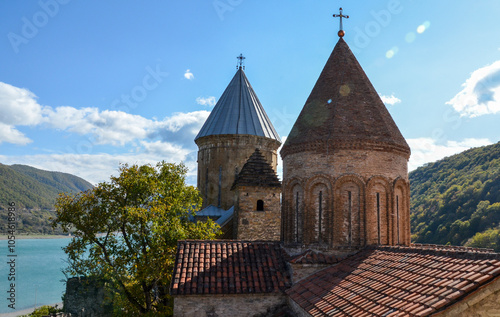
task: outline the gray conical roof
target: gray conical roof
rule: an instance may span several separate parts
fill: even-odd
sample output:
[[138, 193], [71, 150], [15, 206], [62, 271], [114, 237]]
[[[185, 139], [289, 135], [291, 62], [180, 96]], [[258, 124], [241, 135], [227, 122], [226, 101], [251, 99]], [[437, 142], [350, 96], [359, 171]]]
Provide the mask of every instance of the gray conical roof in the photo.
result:
[[240, 67], [213, 109], [211, 113], [196, 137], [195, 141], [200, 138], [211, 135], [232, 134], [244, 134], [255, 135], [274, 139], [280, 142], [280, 138], [264, 110], [259, 100], [241, 67]]

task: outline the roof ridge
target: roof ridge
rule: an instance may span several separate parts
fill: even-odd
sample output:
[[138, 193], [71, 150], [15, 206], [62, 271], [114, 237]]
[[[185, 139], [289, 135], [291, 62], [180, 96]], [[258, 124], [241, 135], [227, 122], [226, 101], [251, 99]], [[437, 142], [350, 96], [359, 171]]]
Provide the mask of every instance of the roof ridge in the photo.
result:
[[382, 245], [368, 246], [364, 249], [369, 250], [388, 250], [394, 252], [399, 252], [403, 253], [410, 252], [422, 254], [448, 255], [452, 255], [459, 258], [473, 260], [495, 259], [500, 260], [500, 253], [493, 252], [489, 249], [472, 248], [455, 246], [435, 245], [423, 245], [413, 244], [410, 246], [386, 246]]
[[326, 314], [332, 311], [341, 312], [345, 309], [360, 315], [371, 315], [384, 316], [400, 314], [415, 316], [427, 316], [442, 311], [459, 302], [466, 296], [473, 294], [477, 289], [500, 278], [500, 263], [496, 253], [476, 253], [475, 255], [486, 259], [477, 258], [473, 259], [461, 257], [465, 252], [453, 251], [453, 248], [428, 248], [417, 246], [368, 246], [356, 254], [350, 256], [336, 265], [329, 266], [297, 282], [286, 292], [293, 301], [309, 314], [320, 313]]
[[176, 241], [179, 243], [194, 242], [198, 243], [200, 242], [221, 243], [256, 243], [275, 244], [280, 244], [280, 241], [260, 240], [248, 240], [228, 239], [216, 239], [212, 240], [206, 239], [207, 240], [191, 239], [186, 239], [182, 240], [180, 240]]

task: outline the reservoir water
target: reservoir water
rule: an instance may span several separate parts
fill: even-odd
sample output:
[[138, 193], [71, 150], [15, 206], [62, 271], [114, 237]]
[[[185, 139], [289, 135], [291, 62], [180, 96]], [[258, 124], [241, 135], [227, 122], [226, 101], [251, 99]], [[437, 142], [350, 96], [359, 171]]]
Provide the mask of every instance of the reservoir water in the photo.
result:
[[[36, 306], [46, 305], [62, 302], [62, 296], [65, 290], [65, 277], [61, 270], [67, 266], [66, 260], [66, 255], [61, 248], [68, 245], [71, 240], [69, 237], [62, 239], [22, 239], [16, 240], [15, 253], [16, 257], [9, 257], [8, 240], [0, 240], [0, 313], [11, 313]], [[8, 306], [12, 302], [7, 298], [10, 298], [10, 283], [15, 283], [15, 310]], [[12, 259], [14, 259], [15, 277], [15, 281], [8, 281], [10, 272], [11, 274]]]

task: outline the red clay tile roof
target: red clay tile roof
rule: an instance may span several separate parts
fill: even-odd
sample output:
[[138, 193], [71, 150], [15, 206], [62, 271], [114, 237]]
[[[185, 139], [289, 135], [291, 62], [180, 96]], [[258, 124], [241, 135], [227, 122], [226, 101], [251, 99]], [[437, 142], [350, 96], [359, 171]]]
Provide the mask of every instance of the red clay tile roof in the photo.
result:
[[395, 247], [379, 246], [375, 248], [367, 248], [333, 266], [320, 271], [294, 285], [287, 293], [300, 307], [313, 316], [426, 316], [441, 310], [458, 301], [484, 284], [492, 281], [500, 276], [500, 254], [477, 251], [472, 252], [458, 248], [451, 248], [432, 246]]
[[280, 152], [283, 158], [289, 154], [304, 150], [323, 153], [339, 148], [372, 148], [378, 150], [395, 150], [406, 156], [410, 155], [410, 149], [381, 99], [353, 54], [344, 40], [340, 38], [324, 67], [319, 77]]
[[278, 242], [270, 242], [218, 240], [210, 241], [196, 240], [191, 241], [179, 241], [171, 287], [171, 295], [234, 294], [265, 293], [274, 293], [283, 292], [291, 286], [291, 280], [285, 259], [285, 253]]

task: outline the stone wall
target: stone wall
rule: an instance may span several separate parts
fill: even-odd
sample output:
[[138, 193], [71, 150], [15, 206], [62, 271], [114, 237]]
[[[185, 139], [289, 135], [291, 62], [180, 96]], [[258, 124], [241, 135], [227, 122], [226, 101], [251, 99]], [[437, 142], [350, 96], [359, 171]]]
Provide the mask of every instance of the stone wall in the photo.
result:
[[203, 208], [209, 205], [220, 207], [226, 210], [235, 204], [235, 198], [230, 189], [234, 182], [236, 176], [257, 147], [276, 172], [277, 166], [277, 150], [281, 143], [276, 140], [253, 135], [212, 135], [195, 140], [199, 148], [198, 155], [198, 175], [197, 186], [203, 198]]
[[462, 300], [440, 313], [436, 314], [432, 316], [449, 317], [453, 317], [457, 316], [464, 317], [496, 317], [500, 316], [500, 277], [497, 277], [494, 281], [480, 288]]
[[304, 245], [322, 248], [358, 248], [365, 245], [380, 244], [397, 244], [410, 245], [409, 206], [409, 186], [407, 170], [407, 157], [397, 152], [387, 152], [372, 150], [338, 149], [329, 154], [325, 153], [302, 152], [287, 155], [283, 161], [284, 167], [282, 219], [283, 238], [286, 245]]
[[290, 264], [292, 269], [292, 283], [294, 284], [305, 278], [310, 276], [315, 273], [328, 267], [332, 266], [332, 264]]
[[251, 316], [257, 317], [272, 316], [281, 311], [286, 311], [287, 307], [287, 302], [285, 294], [242, 294], [240, 295], [210, 295], [174, 296], [174, 316], [185, 317], [211, 317], [236, 316], [240, 317]]
[[[276, 241], [280, 240], [281, 215], [280, 196], [281, 188], [254, 187], [252, 186], [239, 186], [236, 191], [237, 201], [234, 220], [236, 229], [236, 239], [247, 240], [255, 240]], [[261, 211], [257, 211], [257, 204], [258, 200], [262, 200], [264, 209]]]
[[292, 316], [301, 317], [308, 317], [312, 316], [303, 309], [294, 301], [292, 299], [288, 298], [287, 300], [289, 308], [290, 308], [292, 312]]
[[109, 292], [107, 293], [104, 286], [106, 282], [101, 279], [90, 277], [74, 277], [68, 279], [66, 283], [66, 292], [64, 296], [64, 312], [77, 316], [99, 316], [101, 317], [112, 316], [113, 307]]

